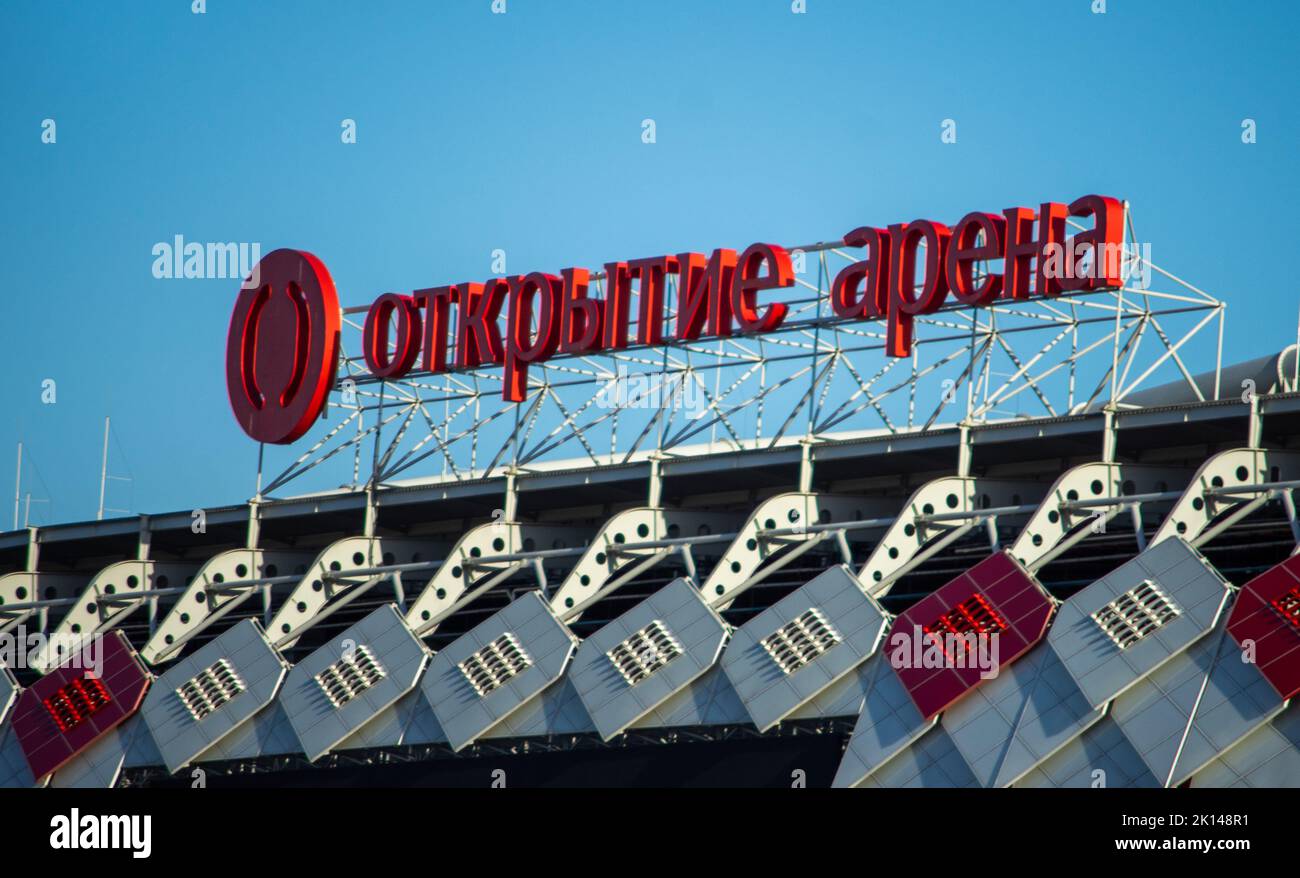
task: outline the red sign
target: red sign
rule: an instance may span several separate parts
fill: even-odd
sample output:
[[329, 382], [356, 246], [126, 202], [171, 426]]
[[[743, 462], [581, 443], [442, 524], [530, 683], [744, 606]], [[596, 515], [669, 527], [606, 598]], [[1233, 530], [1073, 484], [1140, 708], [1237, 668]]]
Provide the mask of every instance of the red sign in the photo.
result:
[[243, 286], [235, 304], [229, 331], [226, 363], [228, 394], [237, 421], [250, 437], [265, 443], [288, 444], [303, 435], [320, 414], [337, 374], [341, 314], [334, 284], [324, 264], [311, 253], [280, 248], [264, 256], [251, 276], [261, 283]]
[[103, 635], [96, 635], [77, 653], [24, 691], [16, 704], [12, 723], [14, 731], [34, 778], [40, 780], [67, 763], [124, 722], [139, 708], [152, 681], [124, 634], [118, 629]]
[[[769, 332], [780, 327], [789, 311], [785, 303], [759, 304], [758, 293], [795, 285], [791, 255], [777, 244], [755, 243], [740, 254], [727, 248], [606, 263], [603, 297], [592, 295], [588, 268], [566, 268], [558, 275], [540, 272], [382, 295], [371, 305], [364, 326], [363, 355], [373, 376], [398, 379], [416, 368], [432, 373], [496, 365], [504, 367], [503, 398], [517, 403], [526, 397], [528, 367], [559, 354], [594, 354], [640, 345]], [[1021, 206], [998, 213], [970, 212], [953, 227], [927, 220], [855, 229], [843, 237], [844, 246], [866, 249], [866, 257], [841, 271], [832, 284], [829, 303], [838, 318], [886, 321], [886, 353], [898, 357], [911, 355], [915, 317], [940, 310], [950, 298], [963, 306], [987, 306], [1000, 299], [1020, 300], [1122, 286], [1119, 253], [1123, 238], [1123, 205], [1112, 197], [1089, 195], [1070, 204], [1044, 202], [1037, 213]], [[308, 253], [278, 249], [260, 262], [261, 286], [241, 292], [232, 318], [227, 357], [228, 386], [235, 414], [250, 436], [264, 442], [287, 443], [302, 435], [319, 415], [336, 374], [339, 313], [333, 285], [323, 264]], [[671, 319], [666, 307], [667, 276], [677, 275], [677, 308]], [[1091, 228], [1067, 237], [1068, 217], [1092, 218]], [[976, 275], [976, 265], [1002, 259], [1003, 272]], [[634, 338], [632, 309], [634, 280], [639, 286]], [[1091, 253], [1091, 267], [1084, 271], [1082, 260]]]

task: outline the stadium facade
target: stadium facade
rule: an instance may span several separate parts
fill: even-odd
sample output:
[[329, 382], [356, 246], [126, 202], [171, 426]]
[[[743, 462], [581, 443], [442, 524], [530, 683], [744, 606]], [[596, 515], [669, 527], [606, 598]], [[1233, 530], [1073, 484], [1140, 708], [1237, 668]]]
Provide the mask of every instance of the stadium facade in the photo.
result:
[[282, 473], [256, 472], [256, 496], [235, 506], [14, 530], [0, 536], [0, 786], [355, 784], [995, 786], [1300, 786], [1300, 716], [1288, 703], [1300, 687], [1300, 526], [1292, 493], [1300, 484], [1300, 405], [1295, 347], [1232, 367], [1221, 364], [1225, 304], [1154, 263], [1125, 202], [1093, 195], [1073, 202], [854, 230], [828, 243], [679, 254], [380, 295], [370, 307], [341, 307], [324, 261], [300, 250], [270, 252], [238, 292], [227, 342], [227, 386], [238, 423], [265, 453], [301, 441]]

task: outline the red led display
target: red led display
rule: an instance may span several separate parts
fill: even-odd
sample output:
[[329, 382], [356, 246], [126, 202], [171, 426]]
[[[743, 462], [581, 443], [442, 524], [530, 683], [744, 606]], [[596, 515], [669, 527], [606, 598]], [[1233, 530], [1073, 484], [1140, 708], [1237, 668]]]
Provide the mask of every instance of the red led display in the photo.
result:
[[947, 642], [952, 642], [946, 635], [957, 635], [960, 639], [956, 641], [963, 651], [970, 651], [972, 640], [963, 636], [967, 634], [986, 635], [1007, 630], [1006, 623], [983, 594], [977, 593], [942, 615], [933, 623], [923, 627], [923, 631], [934, 638], [947, 653]]
[[43, 704], [60, 729], [65, 734], [112, 702], [111, 697], [99, 679], [87, 676], [73, 681], [63, 686], [51, 696], [44, 699]]
[[914, 605], [895, 620], [885, 647], [888, 659], [923, 716], [932, 717], [1025, 652], [1045, 634], [1055, 605], [1037, 582], [1014, 558], [1004, 552], [989, 556]]
[[1300, 631], [1300, 586], [1296, 586], [1280, 597], [1273, 599], [1269, 604], [1281, 615], [1284, 620], [1294, 628]]
[[130, 717], [143, 701], [151, 679], [124, 635], [118, 630], [100, 636], [23, 692], [15, 706], [12, 722], [14, 731], [35, 779], [41, 780], [83, 752]]
[[1229, 616], [1228, 631], [1237, 643], [1247, 652], [1264, 676], [1284, 700], [1300, 693], [1300, 556], [1293, 556], [1256, 577], [1243, 586]]

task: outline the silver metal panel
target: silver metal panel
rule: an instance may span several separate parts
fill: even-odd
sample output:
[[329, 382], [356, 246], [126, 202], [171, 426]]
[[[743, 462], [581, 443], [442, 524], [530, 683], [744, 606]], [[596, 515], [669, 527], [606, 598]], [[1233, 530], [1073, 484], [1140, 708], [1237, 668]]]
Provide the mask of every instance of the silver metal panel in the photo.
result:
[[1258, 729], [1209, 763], [1193, 776], [1191, 786], [1196, 787], [1286, 788], [1300, 788], [1300, 706], [1293, 702], [1285, 711], [1271, 722]]
[[633, 724], [633, 728], [653, 728], [728, 725], [750, 723], [749, 714], [722, 669], [715, 666], [682, 690], [673, 695]]
[[[238, 623], [198, 650], [180, 660], [157, 681], [146, 698], [141, 712], [169, 771], [173, 773], [198, 757], [273, 700], [288, 670], [288, 665], [270, 643], [257, 620], [248, 619]], [[178, 691], [185, 683], [222, 661], [238, 678], [243, 687], [241, 691], [200, 719], [190, 712]]]
[[105, 789], [114, 787], [136, 739], [149, 737], [149, 731], [138, 713], [98, 740], [50, 776], [50, 788], [73, 789]]
[[124, 769], [156, 766], [164, 764], [162, 756], [155, 742], [151, 733], [149, 733], [142, 716], [139, 721], [141, 729], [139, 733], [134, 735], [128, 744], [123, 765]]
[[261, 756], [297, 754], [301, 752], [301, 746], [281, 700], [279, 698], [219, 741], [194, 761], [203, 762], [249, 759]]
[[977, 687], [943, 713], [942, 725], [980, 783], [987, 788], [1008, 786], [1103, 717], [1103, 710], [1091, 707], [1050, 645], [1042, 643]]
[[[409, 745], [446, 742], [446, 736], [438, 722], [436, 715], [421, 692], [417, 689], [408, 698], [412, 701], [409, 720], [403, 732], [403, 743]], [[404, 704], [406, 699], [399, 703]]]
[[0, 788], [28, 788], [44, 786], [48, 781], [37, 784], [30, 769], [18, 739], [11, 725], [0, 726]]
[[864, 700], [870, 689], [871, 675], [871, 663], [864, 663], [827, 688], [788, 716], [789, 720], [856, 716], [860, 711]]
[[1285, 705], [1255, 664], [1244, 662], [1240, 649], [1221, 624], [1212, 636], [1204, 638], [1132, 687], [1112, 703], [1110, 714], [1156, 778], [1167, 787], [1179, 785], [1200, 768], [1279, 713]]
[[[598, 631], [581, 644], [573, 661], [569, 677], [603, 739], [609, 740], [688, 685], [713, 665], [727, 640], [729, 629], [718, 614], [705, 601], [698, 589], [688, 579], [677, 579]], [[656, 621], [661, 622], [681, 648], [681, 653], [645, 678], [631, 685], [606, 654], [632, 635]]]
[[19, 692], [19, 687], [16, 679], [6, 666], [0, 665], [0, 726], [2, 726], [17, 699]]
[[[878, 646], [886, 624], [886, 616], [873, 599], [869, 597], [849, 570], [842, 565], [828, 569], [786, 596], [735, 631], [720, 664], [758, 729], [764, 732], [861, 664]], [[817, 612], [830, 626], [826, 630], [836, 638], [834, 644], [809, 661], [793, 669], [787, 662], [786, 667], [763, 642], [808, 612]]]
[[[561, 677], [579, 640], [552, 612], [540, 592], [532, 591], [523, 595], [446, 647], [433, 660], [420, 688], [432, 707], [454, 751], [461, 749]], [[511, 637], [528, 663], [491, 691], [480, 694], [461, 667], [482, 649], [490, 649], [495, 640]]]
[[864, 781], [863, 787], [902, 788], [908, 787], [931, 788], [976, 788], [980, 784], [942, 727], [936, 727], [927, 732], [916, 742], [888, 761]]
[[860, 784], [936, 724], [938, 718], [924, 719], [883, 653], [878, 653], [865, 664], [870, 680], [870, 687], [864, 699], [859, 717], [849, 741], [833, 782], [834, 787], [848, 787]]
[[567, 674], [558, 682], [542, 691], [537, 697], [531, 699], [485, 733], [482, 737], [489, 738], [523, 737], [594, 732], [595, 727], [570, 678]]
[[[279, 699], [309, 760], [316, 760], [414, 687], [429, 658], [428, 650], [405, 624], [393, 604], [384, 604], [307, 657], [290, 671]], [[314, 677], [348, 656], [361, 654], [364, 649], [373, 655], [384, 672], [380, 679], [337, 708], [327, 697]]]
[[[1226, 603], [1228, 585], [1197, 551], [1179, 539], [1170, 539], [1153, 546], [1070, 598], [1062, 605], [1047, 638], [1092, 706], [1100, 707], [1206, 634], [1216, 623]], [[1181, 612], [1167, 624], [1123, 650], [1093, 620], [1090, 615], [1147, 579], [1157, 584], [1172, 600]]]
[[1019, 787], [1124, 788], [1148, 788], [1160, 786], [1116, 724], [1108, 718], [1103, 718], [1025, 775], [1015, 785]]
[[441, 743], [447, 740], [430, 706], [419, 689], [415, 689], [377, 714], [333, 749], [340, 751], [381, 747], [400, 746], [418, 743]]

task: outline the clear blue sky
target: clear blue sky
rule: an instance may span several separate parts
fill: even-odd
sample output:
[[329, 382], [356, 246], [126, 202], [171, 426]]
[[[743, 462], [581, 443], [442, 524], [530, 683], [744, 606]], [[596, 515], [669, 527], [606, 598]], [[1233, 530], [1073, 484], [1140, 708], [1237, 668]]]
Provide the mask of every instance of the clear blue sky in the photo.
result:
[[[1226, 356], [1240, 360], [1294, 341], [1298, 305], [1289, 262], [1296, 249], [1297, 3], [1108, 0], [1106, 15], [1092, 14], [1090, 0], [1007, 0], [998, 3], [807, 0], [807, 14], [791, 14], [789, 0], [617, 2], [613, 0], [509, 0], [506, 15], [492, 15], [489, 0], [345, 3], [208, 1], [206, 15], [192, 15], [189, 2], [3, 2], [0, 159], [3, 213], [0, 312], [6, 365], [0, 433], [0, 530], [9, 528], [15, 444], [24, 440], [44, 482], [28, 484], [54, 502], [32, 507], [35, 523], [93, 518], [97, 504], [102, 417], [111, 414], [118, 439], [113, 470], [135, 480], [110, 487], [109, 505], [146, 513], [241, 501], [252, 493], [256, 450], [228, 413], [223, 370], [226, 327], [237, 284], [223, 280], [155, 280], [151, 247], [180, 233], [191, 241], [250, 241], [309, 249], [326, 260], [346, 304], [366, 304], [378, 293], [488, 276], [491, 250], [504, 247], [514, 269], [546, 268], [765, 239], [795, 243], [837, 236], [858, 225], [930, 217], [951, 222], [970, 209], [991, 209], [1100, 192], [1127, 198], [1155, 261], [1229, 302]], [[958, 144], [940, 144], [942, 119], [958, 121]], [[356, 119], [357, 144], [340, 144], [340, 120]], [[655, 147], [641, 144], [641, 119], [657, 120]], [[1242, 119], [1257, 120], [1258, 143], [1241, 143]], [[41, 404], [41, 382], [57, 380], [57, 404]], [[41, 143], [43, 119], [56, 120], [57, 144]]]

